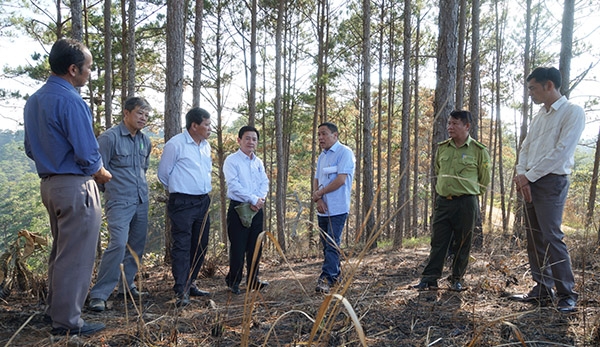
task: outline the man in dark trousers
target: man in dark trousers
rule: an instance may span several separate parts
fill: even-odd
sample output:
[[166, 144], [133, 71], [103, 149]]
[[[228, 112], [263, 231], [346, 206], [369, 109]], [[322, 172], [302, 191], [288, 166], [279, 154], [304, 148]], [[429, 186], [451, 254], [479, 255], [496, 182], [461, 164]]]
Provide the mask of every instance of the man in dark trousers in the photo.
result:
[[448, 119], [447, 128], [450, 139], [439, 143], [435, 159], [435, 171], [437, 178], [436, 189], [437, 195], [434, 211], [432, 227], [431, 248], [428, 263], [423, 271], [420, 283], [412, 287], [418, 290], [434, 290], [438, 288], [437, 280], [441, 277], [445, 260], [450, 244], [454, 242], [455, 255], [453, 259], [450, 290], [461, 291], [466, 289], [463, 279], [468, 264], [474, 226], [478, 213], [479, 205], [477, 200], [479, 195], [483, 194], [490, 181], [489, 154], [485, 146], [470, 137], [469, 132], [472, 122], [471, 112], [462, 110], [452, 112]]
[[209, 238], [210, 223], [209, 212], [211, 184], [212, 161], [210, 144], [207, 140], [211, 133], [211, 124], [210, 115], [206, 110], [197, 107], [191, 109], [186, 115], [186, 129], [181, 133], [173, 137], [165, 144], [158, 168], [158, 177], [160, 181], [169, 192], [169, 198], [167, 209], [171, 224], [172, 245], [171, 249], [172, 271], [175, 282], [173, 289], [176, 295], [176, 306], [181, 307], [190, 305], [190, 296], [207, 296], [211, 293], [197, 289], [195, 281], [204, 260]]
[[242, 278], [244, 259], [246, 260], [246, 284], [249, 289], [260, 289], [267, 286], [268, 282], [259, 280], [259, 265], [261, 254], [261, 244], [259, 248], [257, 258], [253, 261], [257, 240], [263, 229], [263, 209], [269, 186], [269, 180], [266, 174], [262, 160], [256, 156], [255, 152], [259, 137], [259, 132], [255, 127], [245, 126], [238, 131], [238, 138], [239, 150], [226, 157], [223, 167], [223, 171], [227, 186], [227, 196], [230, 200], [227, 216], [227, 228], [230, 244], [229, 260], [230, 268], [226, 278], [227, 285], [234, 294], [240, 294], [239, 285]]
[[515, 295], [513, 299], [525, 301], [544, 301], [553, 298], [553, 287], [556, 287], [558, 298], [557, 309], [562, 312], [571, 312], [575, 310], [578, 295], [575, 291], [575, 281], [568, 249], [563, 240], [564, 234], [561, 229], [563, 211], [569, 187], [569, 175], [574, 162], [574, 152], [585, 125], [585, 113], [581, 107], [572, 103], [560, 94], [561, 78], [560, 72], [555, 68], [537, 67], [527, 78], [529, 94], [534, 103], [543, 105], [531, 122], [530, 128], [520, 150], [514, 181], [526, 204], [525, 214], [527, 239], [527, 249], [532, 278], [536, 284], [527, 294]]

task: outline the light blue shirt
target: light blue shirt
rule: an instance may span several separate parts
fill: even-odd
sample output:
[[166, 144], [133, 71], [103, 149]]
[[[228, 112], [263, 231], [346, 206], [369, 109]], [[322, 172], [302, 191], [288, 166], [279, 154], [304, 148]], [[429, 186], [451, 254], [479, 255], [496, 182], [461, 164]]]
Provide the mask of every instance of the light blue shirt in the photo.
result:
[[334, 216], [342, 214], [349, 213], [350, 209], [351, 191], [353, 178], [355, 167], [355, 156], [351, 149], [338, 141], [328, 150], [322, 151], [318, 158], [317, 169], [315, 175], [315, 179], [317, 179], [318, 185], [315, 189], [319, 189], [326, 186], [340, 174], [346, 174], [346, 182], [335, 191], [324, 194], [322, 198], [327, 205], [327, 209], [326, 214], [318, 213], [319, 216]]
[[211, 181], [212, 160], [211, 155], [211, 148], [209, 142], [204, 140], [197, 144], [186, 129], [184, 132], [174, 136], [165, 144], [158, 168], [158, 179], [170, 193], [181, 193], [191, 195], [200, 195], [207, 194], [212, 190]]
[[224, 162], [223, 171], [227, 186], [227, 197], [232, 200], [242, 202], [246, 202], [256, 206], [259, 198], [265, 198], [267, 194], [269, 186], [269, 180], [266, 174], [262, 160], [253, 154], [251, 158], [240, 150], [227, 157]]

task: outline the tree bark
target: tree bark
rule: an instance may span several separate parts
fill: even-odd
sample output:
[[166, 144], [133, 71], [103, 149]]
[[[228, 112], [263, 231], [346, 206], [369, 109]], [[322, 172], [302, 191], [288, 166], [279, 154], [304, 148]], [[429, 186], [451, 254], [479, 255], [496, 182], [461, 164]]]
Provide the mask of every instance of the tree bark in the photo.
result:
[[104, 85], [105, 115], [105, 128], [108, 129], [112, 126], [112, 55], [112, 32], [111, 28], [112, 24], [111, 17], [112, 0], [105, 0], [104, 5], [104, 64], [105, 68]]
[[275, 103], [274, 107], [275, 115], [276, 134], [277, 162], [277, 175], [276, 184], [277, 186], [276, 199], [277, 232], [279, 245], [284, 252], [286, 252], [285, 227], [285, 217], [286, 195], [284, 180], [286, 179], [283, 168], [285, 164], [284, 147], [283, 120], [282, 107], [282, 75], [283, 37], [284, 24], [285, 0], [278, 0], [276, 36], [276, 44], [275, 93]]
[[372, 208], [374, 191], [373, 167], [372, 132], [371, 109], [371, 95], [370, 91], [371, 87], [370, 74], [371, 65], [370, 54], [371, 45], [370, 36], [371, 10], [371, 4], [370, 0], [363, 0], [362, 5], [363, 13], [362, 17], [363, 31], [362, 56], [363, 64], [363, 78], [361, 92], [363, 120], [362, 128], [363, 138], [363, 209], [362, 211], [364, 218], [367, 218], [364, 231], [368, 238], [373, 241], [372, 247], [377, 247], [376, 240], [372, 238], [375, 231], [373, 213], [368, 214]]
[[571, 67], [573, 36], [575, 4], [575, 0], [564, 0], [564, 6], [562, 22], [561, 39], [561, 45], [559, 67], [562, 79], [562, 83], [560, 88], [561, 94], [565, 95], [568, 98], [570, 94], [570, 71]]
[[[179, 0], [167, 0], [167, 7], [166, 66], [165, 112], [164, 119], [164, 137], [165, 143], [172, 137], [181, 132], [181, 120], [184, 71], [185, 33], [185, 12], [184, 3]], [[170, 224], [165, 217], [165, 261], [170, 263], [170, 250], [172, 241], [170, 231]]]

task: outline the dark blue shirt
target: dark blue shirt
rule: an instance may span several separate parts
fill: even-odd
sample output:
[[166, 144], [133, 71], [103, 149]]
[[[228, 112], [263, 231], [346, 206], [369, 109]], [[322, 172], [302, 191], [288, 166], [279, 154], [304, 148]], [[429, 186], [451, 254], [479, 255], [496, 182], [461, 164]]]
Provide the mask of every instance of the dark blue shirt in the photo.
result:
[[27, 156], [34, 160], [39, 177], [60, 174], [91, 175], [97, 172], [103, 166], [98, 144], [93, 130], [91, 110], [73, 86], [65, 79], [52, 75], [43, 86], [28, 99], [24, 109], [25, 149]]
[[105, 168], [112, 174], [112, 179], [103, 185], [105, 197], [107, 201], [112, 200], [123, 201], [135, 203], [144, 203], [148, 201], [148, 187], [146, 177], [146, 172], [149, 166], [150, 155], [151, 151], [151, 143], [148, 137], [139, 130], [133, 137], [123, 122], [109, 129], [99, 136], [98, 140], [102, 157], [105, 164]]

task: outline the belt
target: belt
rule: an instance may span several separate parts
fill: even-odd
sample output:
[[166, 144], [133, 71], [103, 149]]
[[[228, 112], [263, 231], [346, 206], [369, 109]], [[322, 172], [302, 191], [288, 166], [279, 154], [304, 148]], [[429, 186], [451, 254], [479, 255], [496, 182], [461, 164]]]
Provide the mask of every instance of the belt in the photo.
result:
[[208, 194], [192, 195], [183, 193], [179, 193], [174, 192], [169, 194], [169, 195], [175, 197], [190, 198], [194, 198], [198, 199], [203, 198], [208, 196]]
[[47, 174], [49, 175], [44, 175], [40, 176], [41, 179], [45, 179], [50, 178], [56, 176], [71, 176], [86, 177], [91, 175], [75, 174]]
[[454, 196], [450, 195], [443, 197], [448, 200], [455, 200], [462, 199], [468, 197], [472, 197], [475, 195], [470, 194], [467, 194], [463, 195]]

